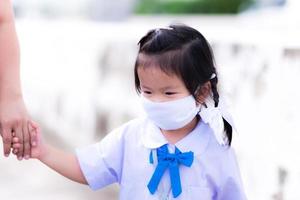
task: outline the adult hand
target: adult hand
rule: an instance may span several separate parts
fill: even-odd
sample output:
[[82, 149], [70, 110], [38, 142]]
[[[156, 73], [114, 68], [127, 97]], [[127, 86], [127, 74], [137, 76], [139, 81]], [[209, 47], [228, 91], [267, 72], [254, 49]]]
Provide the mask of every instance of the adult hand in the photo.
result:
[[29, 132], [28, 123], [30, 119], [24, 104], [22, 97], [17, 97], [13, 98], [4, 98], [6, 99], [1, 98], [0, 103], [0, 132], [3, 139], [4, 154], [7, 158], [9, 156], [11, 149], [12, 141], [12, 137], [15, 136], [19, 138], [20, 147], [17, 156], [20, 161], [24, 156], [27, 160], [30, 156], [31, 145], [35, 146], [35, 137], [31, 138]]

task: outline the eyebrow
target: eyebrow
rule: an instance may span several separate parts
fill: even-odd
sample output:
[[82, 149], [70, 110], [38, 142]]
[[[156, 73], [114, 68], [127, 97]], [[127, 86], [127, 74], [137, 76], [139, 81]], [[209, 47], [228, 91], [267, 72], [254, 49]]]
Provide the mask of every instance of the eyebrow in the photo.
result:
[[[178, 88], [177, 84], [176, 86], [169, 86], [161, 88], [159, 88], [165, 90], [170, 89], [174, 89]], [[150, 87], [143, 85], [141, 85], [141, 87], [147, 89], [152, 89]]]

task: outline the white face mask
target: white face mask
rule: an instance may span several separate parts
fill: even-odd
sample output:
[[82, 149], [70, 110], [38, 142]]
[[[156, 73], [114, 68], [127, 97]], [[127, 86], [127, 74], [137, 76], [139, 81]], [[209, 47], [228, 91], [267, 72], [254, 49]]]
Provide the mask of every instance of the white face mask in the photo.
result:
[[188, 95], [190, 96], [185, 97], [175, 100], [164, 102], [154, 102], [142, 96], [141, 95], [142, 104], [144, 108], [149, 119], [153, 121], [155, 125], [164, 130], [175, 130], [183, 127], [193, 120], [199, 111], [200, 107], [196, 105], [196, 101], [192, 95]]

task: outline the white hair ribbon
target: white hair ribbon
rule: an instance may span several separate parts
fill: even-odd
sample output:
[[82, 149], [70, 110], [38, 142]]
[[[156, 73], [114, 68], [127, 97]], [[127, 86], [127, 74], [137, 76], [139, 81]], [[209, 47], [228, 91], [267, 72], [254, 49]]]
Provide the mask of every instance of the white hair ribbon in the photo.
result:
[[[228, 143], [228, 139], [224, 131], [224, 125], [223, 118], [232, 126], [233, 130], [237, 131], [231, 115], [227, 110], [227, 105], [225, 104], [225, 100], [221, 97], [219, 98], [219, 102], [217, 107], [215, 107], [215, 103], [212, 97], [213, 96], [212, 94], [207, 97], [205, 101], [206, 107], [202, 105], [199, 114], [204, 122], [209, 124], [213, 131], [216, 139], [220, 145], [227, 145]], [[213, 74], [212, 79], [216, 76]]]

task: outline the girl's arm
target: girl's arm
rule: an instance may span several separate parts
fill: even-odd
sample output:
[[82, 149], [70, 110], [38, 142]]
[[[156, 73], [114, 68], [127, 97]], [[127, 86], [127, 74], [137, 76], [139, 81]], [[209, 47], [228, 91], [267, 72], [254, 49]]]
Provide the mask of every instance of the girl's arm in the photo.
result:
[[[38, 143], [33, 147], [31, 149], [31, 158], [35, 158], [39, 160], [49, 167], [67, 178], [79, 183], [88, 184], [80, 168], [79, 163], [75, 155], [75, 154], [65, 152], [43, 142], [41, 136], [41, 132], [39, 126], [33, 122], [29, 122], [30, 132], [32, 137], [36, 137]], [[19, 140], [16, 136], [13, 139], [13, 153], [16, 154], [19, 148]]]
[[39, 160], [49, 167], [67, 178], [79, 183], [83, 184], [87, 184], [87, 182], [81, 170], [77, 159], [75, 155], [71, 153], [68, 153], [53, 147], [49, 145], [47, 145], [46, 150], [43, 156], [40, 157]]

